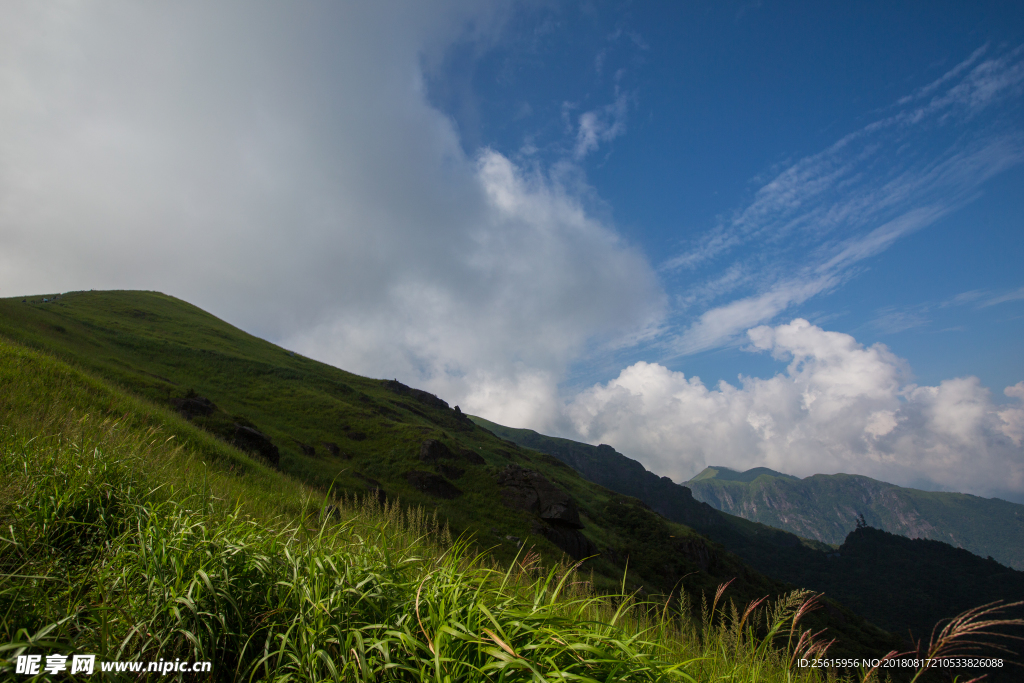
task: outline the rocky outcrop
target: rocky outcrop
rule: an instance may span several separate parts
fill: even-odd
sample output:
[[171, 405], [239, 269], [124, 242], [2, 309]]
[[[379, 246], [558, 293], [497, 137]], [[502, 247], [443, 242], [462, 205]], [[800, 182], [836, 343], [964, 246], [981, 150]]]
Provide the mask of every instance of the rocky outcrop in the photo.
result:
[[396, 402], [408, 410], [437, 424], [441, 424], [459, 431], [472, 431], [474, 424], [461, 410], [458, 406], [451, 408], [446, 401], [428, 392], [410, 387], [396, 380], [387, 380], [383, 382], [384, 388], [398, 395], [412, 399], [422, 406], [443, 411], [443, 415], [423, 413], [408, 402]]
[[314, 446], [305, 444], [300, 442], [299, 446], [302, 451], [306, 456], [315, 457], [316, 451]]
[[338, 444], [333, 442], [322, 442], [322, 444], [331, 456], [337, 457], [341, 457], [341, 452], [340, 448]]
[[428, 392], [410, 387], [401, 383], [396, 380], [387, 380], [383, 382], [385, 388], [397, 394], [409, 397], [427, 406], [440, 409], [449, 410], [450, 408], [447, 402]]
[[190, 420], [195, 417], [200, 416], [209, 416], [216, 410], [216, 406], [209, 399], [194, 393], [190, 392], [187, 396], [170, 400], [172, 404], [183, 417]]
[[242, 450], [257, 453], [275, 466], [279, 466], [280, 456], [278, 448], [267, 435], [254, 428], [236, 423], [232, 444]]
[[447, 479], [458, 479], [467, 471], [462, 467], [458, 467], [454, 463], [460, 461], [480, 465], [486, 464], [485, 460], [478, 454], [468, 449], [460, 448], [456, 453], [442, 442], [435, 439], [427, 439], [421, 445], [419, 455], [420, 461], [435, 466]]
[[433, 439], [427, 439], [421, 445], [419, 455], [420, 460], [427, 463], [436, 464], [441, 460], [446, 459], [454, 459], [456, 456], [445, 444], [440, 441]]
[[502, 496], [505, 504], [512, 508], [534, 513], [547, 522], [575, 529], [583, 528], [576, 505], [569, 496], [538, 472], [522, 468], [511, 463], [498, 475], [498, 483], [502, 488]]
[[453, 499], [462, 495], [463, 492], [441, 476], [434, 473], [416, 470], [413, 470], [406, 473], [406, 478], [410, 485], [419, 491], [428, 495], [445, 499]]
[[470, 449], [466, 448], [460, 448], [458, 453], [461, 459], [471, 464], [482, 465], [486, 465], [486, 460], [481, 455]]

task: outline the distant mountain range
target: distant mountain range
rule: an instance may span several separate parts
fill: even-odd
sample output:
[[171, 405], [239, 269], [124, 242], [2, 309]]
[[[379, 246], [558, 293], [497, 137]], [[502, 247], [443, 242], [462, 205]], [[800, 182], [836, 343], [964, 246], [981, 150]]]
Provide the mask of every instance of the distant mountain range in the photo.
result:
[[855, 526], [859, 514], [869, 526], [906, 537], [942, 541], [1017, 569], [1024, 569], [1024, 505], [959, 493], [931, 492], [901, 487], [858, 475], [838, 474], [830, 475], [818, 474], [802, 479], [765, 468], [757, 468], [741, 472], [718, 466], [709, 467], [685, 484], [692, 491], [694, 498], [722, 511], [832, 545], [840, 545]]
[[[1009, 602], [1024, 600], [1024, 573], [940, 541], [907, 538], [871, 527], [867, 511], [864, 515], [869, 527], [847, 529], [838, 547], [729, 514], [696, 499], [691, 489], [648, 471], [640, 463], [621, 454], [609, 445], [594, 446], [566, 439], [546, 436], [532, 430], [508, 428], [473, 416], [473, 421], [505, 439], [558, 458], [588, 479], [617, 492], [640, 499], [665, 518], [685, 524], [740, 556], [759, 572], [821, 592], [853, 607], [873, 622], [902, 635], [927, 641], [935, 624], [969, 608], [998, 600]], [[713, 467], [695, 480], [742, 486], [765, 479], [788, 483], [805, 481], [764, 468], [742, 473]], [[1002, 528], [1013, 528], [1010, 520], [998, 518], [998, 507], [991, 517], [980, 517], [974, 521], [962, 520], [957, 532], [966, 535], [972, 525], [994, 524]], [[959, 498], [1013, 505], [968, 496]], [[957, 501], [959, 494], [943, 494]]]

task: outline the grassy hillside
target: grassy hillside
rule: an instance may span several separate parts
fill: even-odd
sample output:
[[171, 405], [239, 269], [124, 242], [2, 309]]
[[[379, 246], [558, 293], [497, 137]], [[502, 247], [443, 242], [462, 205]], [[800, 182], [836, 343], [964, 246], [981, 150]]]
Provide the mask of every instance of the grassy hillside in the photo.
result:
[[[692, 497], [690, 489], [647, 471], [641, 464], [622, 455], [607, 445], [595, 446], [541, 435], [531, 430], [513, 429], [473, 418], [501, 436], [559, 458], [586, 477], [622, 493], [638, 497], [667, 518], [682, 522], [724, 545], [760, 571], [829, 595], [848, 605], [856, 605], [859, 613], [895, 632], [912, 635], [912, 639], [927, 639], [936, 624], [966, 609], [998, 600], [1010, 602], [1024, 599], [1024, 574], [940, 542], [902, 544], [893, 536], [874, 529], [859, 530], [838, 549], [713, 509]], [[722, 486], [748, 487], [770, 479], [788, 487], [802, 482], [786, 475], [776, 476], [764, 467], [751, 474], [713, 468], [724, 475]], [[707, 471], [697, 484], [716, 481], [717, 476]]]
[[[0, 336], [59, 358], [167, 410], [172, 408], [192, 428], [201, 427], [206, 439], [223, 446], [230, 443], [250, 453], [251, 459], [325, 495], [369, 496], [383, 503], [420, 507], [435, 512], [455, 537], [467, 533], [479, 548], [493, 548], [494, 559], [507, 565], [528, 549], [534, 549], [547, 567], [561, 560], [594, 555], [583, 567], [597, 590], [638, 590], [647, 595], [678, 593], [680, 584], [694, 597], [693, 604], [712, 599], [717, 586], [734, 578], [729, 594], [742, 604], [766, 595], [781, 596], [794, 587], [754, 571], [720, 545], [658, 515], [641, 502], [591, 483], [556, 458], [518, 447], [477, 426], [436, 397], [393, 382], [363, 378], [302, 357], [244, 333], [184, 302], [153, 292], [78, 292], [56, 297], [0, 300]], [[893, 639], [844, 608], [832, 603], [807, 618], [808, 625], [828, 626], [837, 652], [881, 654], [891, 648]], [[547, 490], [566, 497], [563, 519], [522, 503], [525, 470], [537, 473]]]
[[802, 479], [760, 468], [739, 474], [725, 468], [708, 468], [687, 484], [695, 498], [725, 512], [838, 546], [854, 528], [858, 515], [862, 514], [870, 526], [907, 537], [942, 541], [984, 557], [990, 556], [1002, 564], [1024, 570], [1024, 505], [958, 493], [930, 492], [901, 487], [857, 475], [816, 475]]
[[435, 514], [366, 496], [361, 500], [328, 496], [256, 460], [169, 411], [48, 356], [0, 340], [0, 664], [0, 679], [26, 681], [55, 680], [47, 673], [34, 676], [14, 673], [18, 656], [95, 654], [99, 662], [93, 676], [64, 676], [61, 680], [137, 680], [137, 676], [100, 673], [102, 662], [212, 661], [210, 674], [171, 673], [161, 680], [371, 681], [580, 680], [653, 681], [671, 680], [820, 681], [817, 671], [792, 667], [792, 657], [814, 655], [813, 645], [786, 638], [808, 596], [795, 594], [739, 617], [726, 598], [712, 602], [701, 621], [690, 620], [686, 601], [648, 606], [622, 594], [612, 600], [593, 595], [587, 577], [560, 565], [541, 571], [535, 555], [523, 554], [505, 570], [452, 536]]
[[726, 481], [743, 482], [751, 482], [761, 476], [766, 476], [783, 478], [787, 478], [793, 480], [798, 480], [798, 478], [793, 476], [777, 472], [768, 468], [762, 467], [753, 468], [743, 472], [739, 472], [723, 467], [708, 467], [688, 482], [687, 485], [700, 481], [713, 479], [720, 482]]

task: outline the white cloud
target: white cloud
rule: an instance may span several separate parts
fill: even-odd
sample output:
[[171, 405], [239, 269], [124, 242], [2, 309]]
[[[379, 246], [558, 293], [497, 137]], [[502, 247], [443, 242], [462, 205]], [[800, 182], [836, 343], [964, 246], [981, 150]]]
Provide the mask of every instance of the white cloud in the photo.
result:
[[340, 311], [324, 324], [292, 337], [291, 344], [338, 363], [341, 367], [378, 376], [391, 372], [416, 381], [478, 414], [516, 424], [535, 423], [551, 413], [562, 370], [594, 336], [608, 338], [641, 327], [657, 317], [660, 309], [657, 285], [643, 257], [623, 245], [614, 233], [589, 218], [577, 203], [540, 177], [525, 178], [506, 157], [488, 150], [478, 160], [477, 180], [486, 201], [481, 220], [465, 233], [456, 258], [446, 264], [445, 271], [387, 287], [376, 301], [379, 310]]
[[979, 307], [984, 308], [1004, 303], [1016, 301], [1024, 300], [1024, 286], [1016, 290], [994, 296], [979, 304]]
[[[586, 344], [629, 335], [658, 317], [662, 293], [644, 257], [586, 212], [576, 192], [539, 171], [524, 172], [496, 151], [467, 158], [453, 122], [428, 103], [423, 72], [443, 63], [444, 50], [460, 40], [487, 44], [500, 30], [505, 3], [452, 2], [308, 3], [277, 5], [178, 3], [113, 6], [76, 3], [19, 3], [7, 6], [0, 28], [0, 292], [6, 295], [71, 289], [140, 288], [161, 290], [191, 301], [255, 333], [358, 373], [402, 378], [494, 418], [516, 419], [544, 409], [568, 363]], [[614, 106], [595, 118], [597, 140], [622, 132]]]
[[840, 282], [839, 277], [824, 275], [805, 279], [795, 278], [777, 283], [769, 290], [759, 294], [735, 300], [702, 313], [684, 332], [668, 344], [674, 355], [685, 355], [716, 347], [733, 340], [738, 334], [754, 325], [770, 320], [791, 306], [801, 303], [833, 287]]
[[587, 111], [580, 116], [574, 153], [575, 160], [581, 160], [591, 152], [596, 150], [601, 143], [608, 142], [625, 133], [626, 127], [626, 116], [628, 108], [628, 101], [625, 94], [618, 94], [614, 102], [597, 109]]
[[[1019, 402], [1001, 406], [994, 404], [988, 390], [974, 377], [945, 380], [937, 386], [917, 386], [907, 382], [907, 365], [881, 344], [865, 348], [849, 335], [824, 330], [798, 318], [789, 324], [749, 329], [750, 350], [771, 353], [776, 359], [789, 361], [785, 372], [766, 379], [742, 377], [739, 387], [723, 382], [714, 388], [658, 364], [639, 362], [623, 370], [617, 378], [582, 392], [568, 405], [568, 414], [576, 430], [590, 443], [608, 443], [659, 473], [684, 481], [709, 465], [722, 465], [742, 470], [761, 465], [800, 476], [837, 472], [856, 473], [904, 485], [960, 491], [1024, 500], [1024, 406]], [[1007, 396], [1024, 401], [1024, 382], [1005, 389]]]

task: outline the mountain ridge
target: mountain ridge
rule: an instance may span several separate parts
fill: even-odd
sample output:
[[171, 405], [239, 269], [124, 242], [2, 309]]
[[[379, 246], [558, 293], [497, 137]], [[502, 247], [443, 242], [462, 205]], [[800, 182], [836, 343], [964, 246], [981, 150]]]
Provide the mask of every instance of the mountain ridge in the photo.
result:
[[801, 479], [787, 475], [776, 476], [760, 472], [755, 476], [725, 477], [719, 477], [707, 469], [686, 483], [695, 498], [719, 510], [833, 545], [840, 545], [862, 515], [870, 526], [906, 537], [942, 541], [984, 557], [990, 556], [1008, 567], [1024, 570], [1024, 506], [997, 498], [984, 498], [965, 493], [924, 491], [880, 481], [862, 475], [840, 474], [817, 474]]

